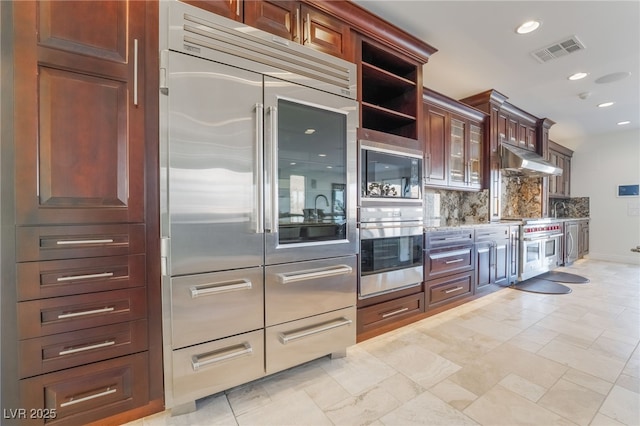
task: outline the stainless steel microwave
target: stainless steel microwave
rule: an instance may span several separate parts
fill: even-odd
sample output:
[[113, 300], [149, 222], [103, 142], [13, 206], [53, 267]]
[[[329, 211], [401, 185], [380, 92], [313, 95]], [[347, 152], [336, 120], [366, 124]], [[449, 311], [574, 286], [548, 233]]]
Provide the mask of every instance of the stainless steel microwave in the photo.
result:
[[360, 173], [361, 199], [368, 200], [422, 200], [422, 183], [423, 165], [422, 154], [418, 151], [369, 142], [361, 142]]

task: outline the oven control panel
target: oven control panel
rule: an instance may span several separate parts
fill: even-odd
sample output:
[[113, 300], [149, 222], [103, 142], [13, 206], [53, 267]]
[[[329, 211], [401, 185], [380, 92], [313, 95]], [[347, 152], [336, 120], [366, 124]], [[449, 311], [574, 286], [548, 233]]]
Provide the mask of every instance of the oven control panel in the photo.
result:
[[554, 233], [561, 232], [563, 226], [555, 224], [551, 224], [549, 225], [530, 226], [524, 228], [524, 233]]

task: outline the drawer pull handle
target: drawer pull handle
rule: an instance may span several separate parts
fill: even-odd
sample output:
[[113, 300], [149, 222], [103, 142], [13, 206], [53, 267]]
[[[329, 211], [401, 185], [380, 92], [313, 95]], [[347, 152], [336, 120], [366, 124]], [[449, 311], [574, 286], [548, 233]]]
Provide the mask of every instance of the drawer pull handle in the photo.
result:
[[454, 256], [469, 255], [470, 251], [470, 249], [461, 249], [463, 250], [447, 251], [440, 253], [432, 254], [431, 257], [433, 259], [441, 259]]
[[288, 333], [280, 333], [279, 338], [282, 344], [286, 344], [292, 341], [327, 331], [340, 327], [345, 326], [352, 324], [352, 320], [343, 317], [339, 319], [308, 328], [301, 331], [298, 331], [287, 334]]
[[61, 351], [59, 353], [60, 356], [72, 354], [85, 351], [111, 346], [115, 344], [115, 340], [106, 341], [101, 343], [93, 344], [80, 347], [73, 348]]
[[106, 272], [108, 273], [101, 273], [81, 275], [68, 276], [64, 277], [58, 277], [56, 280], [59, 282], [63, 282], [76, 280], [80, 280], [98, 278], [102, 278], [111, 277], [115, 274], [111, 272]]
[[281, 283], [284, 284], [295, 282], [328, 277], [352, 273], [353, 268], [347, 265], [337, 265], [325, 268], [319, 268], [287, 273], [281, 273], [277, 275]]
[[63, 314], [58, 315], [58, 319], [63, 319], [76, 317], [95, 314], [102, 313], [110, 312], [114, 311], [114, 307], [106, 307], [104, 308], [86, 311], [76, 312], [74, 312]]
[[409, 310], [408, 306], [400, 309], [394, 311], [382, 314], [382, 318], [386, 318], [400, 314]]
[[449, 294], [455, 292], [464, 288], [465, 287], [459, 286], [457, 287], [445, 290], [444, 291], [445, 294]]
[[60, 404], [61, 409], [62, 408], [87, 401], [109, 395], [115, 393], [117, 389], [109, 387], [105, 391], [90, 395], [81, 398], [75, 399], [73, 397], [68, 401]]
[[198, 371], [201, 367], [205, 367], [212, 364], [239, 357], [252, 354], [252, 346], [247, 342], [217, 351], [211, 352], [206, 354], [194, 355], [192, 358], [192, 367], [194, 371]]
[[242, 280], [228, 281], [225, 282], [211, 283], [190, 287], [189, 289], [192, 298], [196, 298], [202, 296], [212, 295], [226, 292], [252, 289], [252, 282], [243, 278]]
[[445, 264], [452, 264], [464, 261], [464, 259], [460, 258], [461, 259], [449, 260], [451, 261], [446, 261]]
[[112, 243], [115, 241], [112, 239], [96, 239], [92, 240], [60, 240], [55, 243], [58, 245], [71, 245], [92, 244], [105, 244]]

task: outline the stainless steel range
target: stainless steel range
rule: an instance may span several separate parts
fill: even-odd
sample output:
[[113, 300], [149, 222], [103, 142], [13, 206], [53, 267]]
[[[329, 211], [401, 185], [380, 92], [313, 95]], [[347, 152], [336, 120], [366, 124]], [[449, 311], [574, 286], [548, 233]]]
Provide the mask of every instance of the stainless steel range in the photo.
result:
[[552, 219], [547, 218], [543, 219], [522, 219], [523, 223], [520, 230], [520, 266], [518, 279], [521, 281], [534, 277], [557, 267], [561, 261], [561, 242], [563, 235], [562, 222]]

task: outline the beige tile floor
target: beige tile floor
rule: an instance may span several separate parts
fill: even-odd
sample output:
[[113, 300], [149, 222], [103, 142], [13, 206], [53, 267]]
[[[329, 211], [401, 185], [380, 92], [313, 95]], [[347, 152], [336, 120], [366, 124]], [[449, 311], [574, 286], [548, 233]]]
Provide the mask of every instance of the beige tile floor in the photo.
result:
[[132, 422], [130, 426], [187, 425], [479, 425], [640, 425], [640, 267], [582, 259], [570, 267], [559, 269], [591, 278], [591, 283], [569, 285], [573, 291], [566, 295], [541, 295], [506, 288], [477, 300], [351, 347], [346, 358], [332, 360], [326, 357], [198, 401], [196, 412], [174, 417], [167, 411]]

